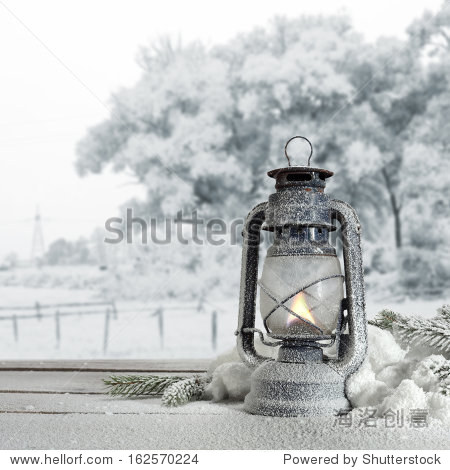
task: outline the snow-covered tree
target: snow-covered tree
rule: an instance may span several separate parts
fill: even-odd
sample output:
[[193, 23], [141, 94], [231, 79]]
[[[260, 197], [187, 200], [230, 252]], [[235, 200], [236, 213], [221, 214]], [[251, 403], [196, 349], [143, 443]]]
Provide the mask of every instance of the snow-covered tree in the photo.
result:
[[[200, 217], [220, 216], [226, 219], [244, 216], [251, 207], [266, 198], [274, 183], [264, 176], [266, 171], [286, 164], [282, 150], [287, 138], [301, 133], [314, 142], [314, 165], [337, 171], [329, 186], [330, 195], [346, 200], [356, 207], [365, 228], [364, 240], [374, 244], [392, 238], [398, 248], [422, 245], [418, 233], [412, 235], [411, 213], [419, 211], [421, 203], [434, 208], [433, 218], [446, 202], [445, 197], [436, 197], [437, 189], [429, 180], [441, 172], [438, 167], [447, 156], [448, 136], [447, 108], [450, 104], [447, 79], [448, 57], [447, 6], [436, 16], [426, 15], [411, 26], [408, 40], [383, 38], [372, 44], [366, 43], [345, 16], [303, 17], [293, 20], [277, 18], [268, 26], [238, 36], [226, 44], [208, 49], [199, 44], [182, 45], [163, 41], [155, 47], [142, 48], [139, 61], [144, 72], [137, 84], [113, 95], [111, 118], [91, 129], [79, 144], [77, 167], [80, 174], [101, 172], [108, 166], [131, 175], [147, 189], [145, 202], [132, 202], [136, 215], [173, 216], [181, 209], [198, 210]], [[239, 259], [238, 250], [209, 252], [171, 246], [171, 261], [191, 275], [207, 272], [204, 285], [213, 286], [214, 274], [226, 264], [233, 268]], [[429, 155], [438, 153], [437, 165], [422, 180], [428, 188], [417, 198], [417, 156], [424, 147]], [[158, 246], [158, 251], [145, 250], [145, 257], [161, 261], [157, 277], [164, 277], [164, 249]], [[439, 37], [439, 53], [433, 52], [433, 60], [424, 60], [424, 55], [435, 41]], [[294, 155], [293, 164], [305, 164], [305, 156]], [[392, 229], [383, 221], [389, 217], [393, 220]], [[448, 186], [440, 194], [448, 194]]]

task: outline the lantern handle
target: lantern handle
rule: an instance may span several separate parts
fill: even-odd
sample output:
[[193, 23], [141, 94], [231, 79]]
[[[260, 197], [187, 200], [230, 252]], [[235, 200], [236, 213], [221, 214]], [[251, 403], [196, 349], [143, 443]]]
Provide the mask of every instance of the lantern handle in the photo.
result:
[[348, 314], [347, 319], [349, 330], [349, 338], [343, 356], [338, 360], [329, 361], [328, 365], [342, 376], [346, 378], [357, 370], [365, 358], [367, 351], [367, 323], [365, 309], [365, 301], [362, 257], [360, 241], [361, 226], [357, 215], [353, 208], [345, 202], [331, 199], [330, 203], [333, 219], [337, 219], [341, 224], [343, 248], [347, 305]]
[[237, 350], [243, 362], [250, 368], [255, 368], [262, 363], [272, 359], [268, 357], [260, 355], [256, 350], [254, 344], [255, 320], [258, 267], [261, 228], [264, 221], [268, 203], [264, 202], [256, 206], [248, 215], [246, 219], [242, 234], [243, 238], [242, 261], [240, 291], [239, 313], [238, 326], [236, 331], [237, 341]]
[[286, 157], [288, 161], [288, 166], [291, 166], [291, 163], [290, 158], [287, 152], [288, 145], [295, 139], [302, 139], [306, 141], [309, 144], [310, 148], [310, 153], [308, 159], [308, 168], [310, 165], [311, 158], [313, 154], [313, 148], [312, 144], [307, 138], [303, 136], [298, 135], [289, 139], [286, 143], [284, 148], [284, 152]]

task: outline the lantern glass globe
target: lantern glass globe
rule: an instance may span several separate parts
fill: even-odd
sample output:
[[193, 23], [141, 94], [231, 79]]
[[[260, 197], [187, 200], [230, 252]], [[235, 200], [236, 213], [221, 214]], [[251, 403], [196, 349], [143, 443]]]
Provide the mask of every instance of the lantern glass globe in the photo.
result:
[[[264, 263], [262, 274], [260, 281], [263, 287], [260, 291], [260, 309], [263, 320], [268, 316], [266, 324], [270, 334], [275, 337], [331, 335], [336, 328], [344, 294], [343, 278], [339, 259], [332, 255], [288, 255], [282, 256], [267, 257]], [[301, 287], [310, 286], [300, 292]], [[288, 309], [292, 310], [296, 315], [292, 314]], [[278, 303], [285, 305], [287, 309], [280, 305]]]

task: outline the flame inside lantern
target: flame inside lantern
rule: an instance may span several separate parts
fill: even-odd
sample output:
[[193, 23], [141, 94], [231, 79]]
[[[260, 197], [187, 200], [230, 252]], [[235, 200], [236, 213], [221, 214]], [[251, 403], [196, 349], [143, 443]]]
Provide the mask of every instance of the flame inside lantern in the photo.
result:
[[[295, 296], [292, 303], [291, 310], [302, 318], [312, 323], [312, 324], [316, 324], [316, 323], [309, 307], [305, 299], [305, 296], [303, 292], [301, 292]], [[292, 326], [296, 324], [300, 324], [301, 320], [294, 315], [290, 314], [287, 321], [287, 326]]]

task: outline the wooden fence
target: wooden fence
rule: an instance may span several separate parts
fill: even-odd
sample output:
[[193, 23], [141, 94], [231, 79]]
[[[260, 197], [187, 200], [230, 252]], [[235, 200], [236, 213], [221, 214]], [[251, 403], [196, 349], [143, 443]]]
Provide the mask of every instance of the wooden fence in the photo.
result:
[[[41, 304], [37, 302], [32, 306], [0, 306], [0, 321], [11, 321], [12, 325], [13, 335], [16, 342], [19, 342], [19, 321], [34, 319], [40, 321], [45, 318], [54, 318], [55, 326], [56, 347], [60, 347], [61, 337], [61, 319], [65, 317], [76, 316], [104, 315], [103, 352], [107, 353], [110, 328], [110, 318], [117, 319], [119, 313], [114, 300], [110, 301], [77, 303], [75, 302], [55, 304]], [[165, 307], [159, 306], [150, 310], [148, 307], [126, 309], [122, 309], [120, 313], [125, 313], [143, 311], [150, 311], [151, 315], [157, 319], [158, 331], [161, 350], [164, 346], [165, 312], [173, 310], [190, 310], [203, 311], [203, 305], [197, 306], [175, 306]], [[217, 310], [211, 311], [211, 343], [213, 350], [217, 350], [217, 339], [218, 325]], [[1, 312], [8, 312], [9, 315], [1, 314]], [[75, 310], [63, 310], [65, 309], [77, 309]]]

